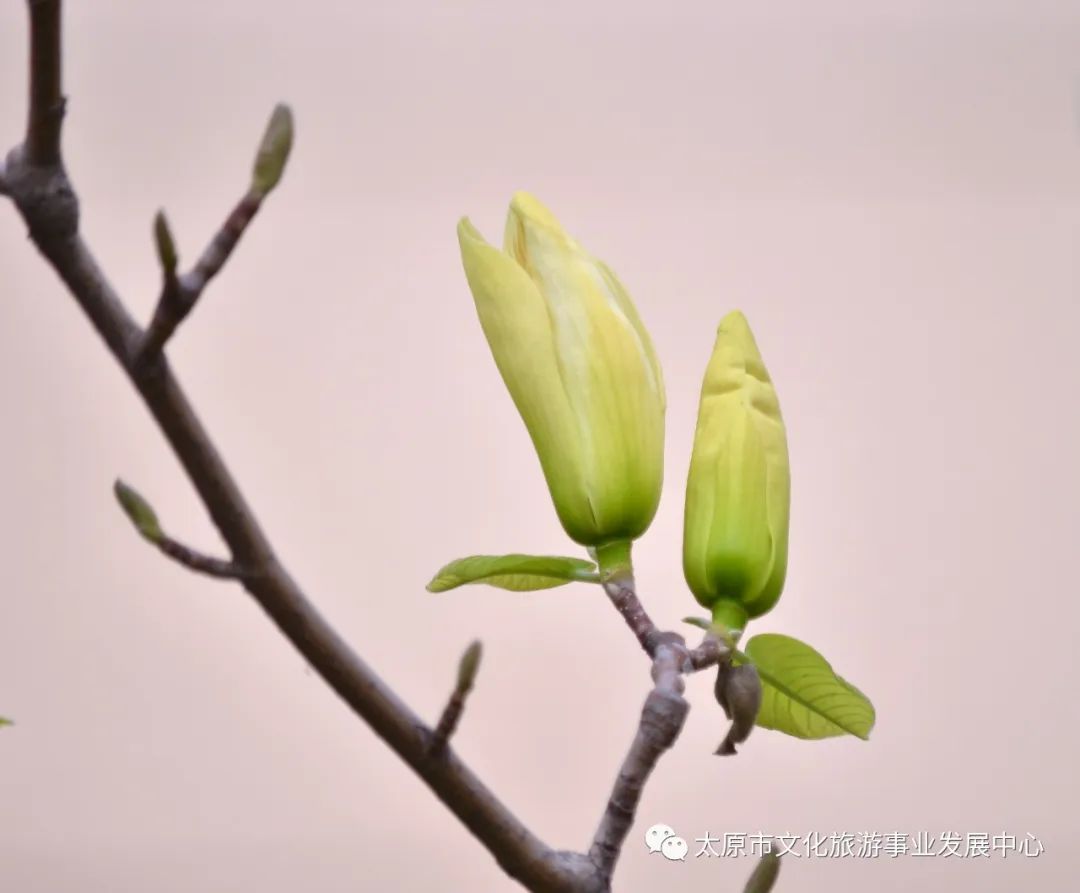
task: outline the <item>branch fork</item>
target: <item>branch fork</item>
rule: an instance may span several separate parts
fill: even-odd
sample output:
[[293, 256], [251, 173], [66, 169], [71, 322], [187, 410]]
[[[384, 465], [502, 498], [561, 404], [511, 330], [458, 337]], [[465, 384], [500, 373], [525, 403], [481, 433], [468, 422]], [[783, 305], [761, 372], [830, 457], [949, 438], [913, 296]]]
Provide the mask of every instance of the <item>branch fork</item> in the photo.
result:
[[658, 631], [637, 595], [631, 574], [618, 574], [603, 583], [606, 593], [651, 660], [653, 686], [646, 697], [634, 739], [620, 769], [588, 853], [557, 851], [538, 839], [447, 745], [459, 722], [480, 661], [479, 642], [465, 653], [454, 690], [434, 730], [428, 728], [318, 611], [278, 559], [257, 518], [169, 367], [163, 348], [226, 262], [283, 171], [293, 140], [292, 115], [284, 105], [275, 109], [257, 154], [250, 185], [190, 271], [178, 274], [176, 246], [163, 213], [153, 227], [163, 279], [159, 300], [146, 332], [138, 327], [79, 233], [78, 201], [62, 165], [60, 138], [65, 104], [61, 86], [61, 0], [30, 0], [30, 83], [26, 137], [0, 167], [0, 194], [10, 196], [28, 226], [30, 237], [66, 285], [140, 395], [184, 469], [228, 547], [230, 558], [207, 556], [165, 534], [148, 502], [128, 486], [117, 481], [116, 496], [139, 533], [167, 556], [193, 571], [240, 582], [284, 635], [346, 703], [365, 721], [485, 846], [505, 872], [531, 890], [555, 893], [609, 893], [613, 871], [650, 773], [680, 733], [689, 708], [683, 694], [685, 674], [716, 665], [727, 657], [726, 647], [712, 638], [690, 650], [680, 635]]
[[166, 343], [194, 307], [208, 284], [222, 269], [267, 197], [280, 181], [292, 147], [294, 130], [292, 113], [287, 105], [280, 104], [274, 109], [257, 153], [249, 188], [234, 207], [191, 270], [182, 274], [177, 273], [178, 258], [174, 240], [163, 211], [159, 211], [155, 218], [154, 233], [156, 247], [163, 274], [162, 290], [153, 316], [140, 346], [138, 360], [140, 364], [149, 363], [161, 354]]

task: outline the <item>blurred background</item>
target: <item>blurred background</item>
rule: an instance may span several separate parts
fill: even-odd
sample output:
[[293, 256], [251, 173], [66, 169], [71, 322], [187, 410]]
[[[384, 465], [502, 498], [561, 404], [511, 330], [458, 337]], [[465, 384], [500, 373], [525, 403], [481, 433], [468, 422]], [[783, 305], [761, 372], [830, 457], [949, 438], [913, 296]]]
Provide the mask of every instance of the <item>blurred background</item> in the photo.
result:
[[[453, 227], [462, 213], [497, 241], [511, 192], [529, 188], [626, 281], [658, 346], [669, 390], [666, 492], [656, 521], [636, 550], [640, 591], [657, 621], [671, 629], [696, 609], [680, 571], [681, 506], [700, 381], [720, 316], [738, 306], [750, 317], [788, 419], [794, 483], [790, 573], [784, 599], [752, 628], [808, 640], [875, 701], [879, 719], [872, 738], [803, 742], [759, 729], [735, 760], [711, 755], [726, 727], [706, 676], [690, 679], [691, 714], [681, 739], [653, 776], [615, 879], [620, 891], [740, 889], [752, 860], [703, 858], [676, 865], [646, 851], [644, 829], [663, 821], [689, 841], [710, 832], [1034, 833], [1046, 849], [1039, 858], [788, 859], [779, 890], [996, 891], [1074, 887], [1077, 711], [1074, 667], [1080, 435], [1076, 405], [1080, 214], [1080, 9], [1072, 2], [773, 3], [459, 2], [110, 2], [66, 9], [66, 151], [91, 246], [136, 315], [148, 320], [159, 286], [150, 220], [166, 208], [185, 263], [194, 260], [245, 186], [254, 149], [275, 101], [293, 105], [299, 134], [285, 180], [169, 348], [177, 371], [289, 567], [339, 629], [422, 716], [436, 718], [468, 640], [483, 639], [486, 663], [455, 742], [462, 755], [534, 830], [556, 847], [587, 846], [649, 687], [647, 661], [599, 591], [582, 585], [529, 595], [473, 587], [434, 597], [422, 587], [444, 561], [474, 552], [568, 552], [527, 437], [490, 359], [461, 270]], [[18, 724], [0, 732], [0, 886], [18, 892], [455, 890], [514, 890], [486, 852], [301, 660], [239, 588], [192, 576], [141, 543], [115, 505], [109, 487], [119, 474], [141, 489], [176, 536], [215, 553], [221, 543], [147, 414], [6, 203], [0, 210], [0, 481], [0, 711]], [[0, 145], [17, 143], [25, 120], [25, 4], [0, 6]]]

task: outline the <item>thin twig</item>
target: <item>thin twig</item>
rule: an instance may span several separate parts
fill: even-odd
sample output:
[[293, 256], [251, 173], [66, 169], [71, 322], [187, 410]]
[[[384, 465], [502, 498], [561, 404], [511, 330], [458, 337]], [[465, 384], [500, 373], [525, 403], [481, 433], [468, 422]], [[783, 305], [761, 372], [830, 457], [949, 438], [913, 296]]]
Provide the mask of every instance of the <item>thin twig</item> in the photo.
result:
[[55, 240], [32, 219], [37, 207], [23, 205], [15, 195], [37, 245], [57, 271], [134, 384], [184, 468], [237, 562], [253, 570], [242, 582], [282, 632], [335, 691], [404, 760], [493, 855], [507, 874], [534, 890], [598, 892], [608, 889], [586, 858], [558, 852], [543, 843], [450, 751], [438, 762], [428, 759], [425, 724], [342, 639], [283, 568], [249, 506], [164, 358], [152, 369], [135, 362], [142, 334], [78, 234]]
[[[554, 851], [533, 834], [451, 750], [440, 760], [430, 760], [426, 751], [430, 734], [422, 722], [340, 636], [303, 593], [278, 558], [232, 476], [163, 357], [150, 366], [136, 362], [144, 337], [78, 233], [77, 203], [59, 159], [59, 139], [54, 160], [40, 150], [49, 146], [50, 131], [32, 122], [39, 148], [37, 156], [27, 147], [8, 156], [10, 191], [37, 247], [61, 277], [147, 405], [237, 562], [255, 571], [242, 581], [280, 630], [336, 692], [404, 760], [492, 854], [506, 873], [532, 890], [604, 893], [610, 885], [584, 855]], [[31, 106], [42, 108], [41, 97], [54, 89], [59, 96], [59, 2], [29, 0], [31, 12]], [[25, 169], [31, 157], [50, 166], [39, 176], [30, 176]], [[55, 25], [56, 53], [45, 53], [39, 48], [52, 46], [48, 32]], [[12, 163], [24, 169], [12, 172]]]
[[[431, 744], [441, 733], [431, 732], [325, 620], [288, 574], [172, 373], [161, 348], [230, 255], [266, 195], [280, 177], [291, 142], [291, 117], [284, 107], [276, 109], [256, 163], [252, 191], [246, 194], [190, 272], [176, 277], [167, 263], [162, 298], [148, 334], [138, 328], [78, 233], [78, 203], [61, 163], [60, 6], [59, 0], [28, 0], [31, 14], [31, 99], [27, 143], [10, 153], [3, 179], [41, 252], [59, 274], [138, 391], [188, 475], [233, 556], [231, 561], [204, 556], [155, 530], [153, 541], [166, 553], [192, 569], [217, 576], [238, 577], [278, 627], [323, 678], [423, 780], [494, 856], [506, 873], [534, 891], [605, 893], [648, 777], [661, 755], [676, 740], [688, 712], [681, 675], [716, 663], [722, 655], [717, 644], [705, 642], [691, 653], [677, 634], [659, 632], [637, 596], [631, 577], [605, 581], [605, 591], [653, 662], [654, 687], [646, 699], [634, 741], [620, 771], [588, 855], [552, 850], [519, 821], [449, 748], [432, 760]], [[465, 699], [463, 690], [458, 706], [446, 710], [440, 726], [448, 738]], [[145, 537], [147, 517], [133, 518]]]
[[623, 574], [604, 581], [603, 587], [610, 600], [636, 637], [644, 650], [650, 657], [654, 657], [656, 635], [658, 631], [656, 626], [646, 611], [637, 594], [633, 576]]
[[61, 84], [62, 64], [61, 37], [61, 0], [28, 0], [30, 19], [30, 88], [27, 127], [24, 146], [27, 164], [38, 168], [60, 164], [60, 137], [65, 105]]
[[140, 361], [144, 361], [159, 354], [170, 337], [192, 310], [208, 284], [223, 267], [262, 204], [263, 196], [250, 190], [236, 205], [218, 230], [192, 270], [179, 276], [165, 272], [161, 294], [141, 348]]
[[198, 296], [209, 282], [222, 268], [262, 204], [263, 196], [249, 191], [239, 200], [205, 250], [192, 270], [182, 278], [184, 292]]
[[473, 641], [465, 651], [459, 664], [455, 687], [442, 713], [434, 731], [429, 746], [429, 753], [433, 756], [438, 756], [444, 751], [450, 738], [456, 730], [464, 710], [466, 700], [474, 685], [482, 655], [482, 644], [478, 641]]
[[680, 733], [690, 706], [682, 696], [684, 688], [682, 676], [688, 661], [687, 649], [676, 634], [661, 634], [656, 644], [652, 670], [654, 686], [646, 698], [637, 732], [620, 770], [589, 851], [589, 857], [606, 877], [610, 877], [634, 818], [646, 781], [663, 753], [670, 748]]
[[161, 552], [191, 570], [209, 576], [220, 579], [240, 580], [249, 573], [233, 561], [206, 555], [165, 535], [157, 544]]
[[176, 272], [177, 256], [175, 245], [164, 214], [160, 211], [155, 221], [155, 240], [163, 272], [163, 286], [155, 312], [141, 345], [139, 361], [145, 362], [159, 355], [167, 341], [194, 307], [207, 285], [222, 269], [266, 198], [278, 185], [291, 152], [293, 141], [293, 116], [288, 106], [280, 104], [274, 108], [257, 151], [248, 189], [230, 213], [192, 269], [179, 277]]
[[139, 534], [166, 555], [193, 571], [217, 578], [230, 579], [240, 579], [250, 574], [234, 561], [208, 556], [174, 539], [164, 532], [154, 509], [140, 493], [121, 479], [114, 483], [114, 493], [121, 507]]

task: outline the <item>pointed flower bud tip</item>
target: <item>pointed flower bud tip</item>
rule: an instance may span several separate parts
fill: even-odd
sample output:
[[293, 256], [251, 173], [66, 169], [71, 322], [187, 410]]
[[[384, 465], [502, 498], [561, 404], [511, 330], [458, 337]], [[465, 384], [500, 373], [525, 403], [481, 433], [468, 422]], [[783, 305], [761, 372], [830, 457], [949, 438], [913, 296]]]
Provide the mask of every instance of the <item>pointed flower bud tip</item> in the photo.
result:
[[156, 543], [162, 539], [163, 534], [156, 515], [149, 503], [136, 491], [119, 479], [114, 483], [114, 493], [120, 505], [139, 533], [148, 541]]
[[471, 689], [475, 681], [479, 668], [482, 656], [482, 644], [478, 639], [471, 643], [463, 654], [459, 664], [457, 686], [459, 690], [466, 690]]
[[760, 616], [775, 606], [784, 585], [787, 561], [790, 478], [786, 433], [776, 393], [744, 314], [736, 310], [722, 319], [704, 378], [686, 492], [683, 559], [685, 579], [700, 604], [713, 609], [714, 619], [733, 630], [745, 628], [746, 619]]
[[154, 237], [159, 261], [165, 274], [169, 276], [174, 275], [178, 262], [178, 258], [174, 241], [164, 211], [160, 211], [155, 215], [154, 226]]
[[278, 104], [272, 114], [256, 156], [252, 182], [252, 190], [261, 197], [268, 195], [277, 185], [281, 178], [292, 147], [294, 132], [293, 116], [289, 107], [284, 104]]
[[744, 893], [770, 893], [773, 889], [779, 874], [781, 861], [780, 856], [771, 849], [761, 856], [744, 889]]
[[536, 198], [521, 191], [513, 196], [507, 217], [503, 251], [487, 243], [467, 219], [459, 221], [458, 233], [464, 269], [483, 329], [498, 368], [533, 441], [560, 521], [571, 538], [585, 546], [636, 539], [647, 529], [656, 511], [662, 479], [665, 399], [661, 372], [651, 341], [625, 288], [606, 265], [590, 255], [564, 231], [555, 216]]

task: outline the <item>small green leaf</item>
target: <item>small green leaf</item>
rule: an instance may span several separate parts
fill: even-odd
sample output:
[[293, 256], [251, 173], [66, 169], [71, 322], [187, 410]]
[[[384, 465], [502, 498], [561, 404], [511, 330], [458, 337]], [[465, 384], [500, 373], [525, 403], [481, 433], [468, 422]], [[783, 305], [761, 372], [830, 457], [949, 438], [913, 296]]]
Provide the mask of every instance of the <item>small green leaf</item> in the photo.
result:
[[683, 618], [682, 617], [682, 622], [699, 628], [708, 632], [712, 630], [712, 624], [709, 619], [692, 616], [688, 616]]
[[755, 665], [764, 685], [763, 699], [757, 720], [758, 725], [804, 739], [819, 739], [848, 734], [867, 740], [875, 721], [875, 710], [870, 700], [855, 687], [835, 673], [824, 657], [810, 646], [794, 638], [777, 634], [763, 634], [754, 637], [746, 644], [746, 654], [739, 653], [735, 656], [739, 663], [750, 662]]
[[567, 557], [511, 554], [500, 556], [470, 556], [449, 563], [438, 572], [427, 586], [429, 592], [443, 592], [468, 583], [482, 583], [513, 591], [528, 591], [552, 588], [576, 581], [599, 582], [594, 563], [587, 560]]
[[114, 492], [119, 503], [139, 533], [146, 539], [154, 543], [159, 543], [163, 536], [157, 517], [153, 509], [145, 499], [136, 491], [119, 479], [114, 483]]
[[292, 113], [287, 105], [278, 104], [273, 111], [257, 153], [253, 173], [252, 190], [261, 197], [268, 195], [279, 183], [292, 147], [294, 131]]
[[13, 725], [12, 721], [4, 717], [0, 717], [0, 727]]

